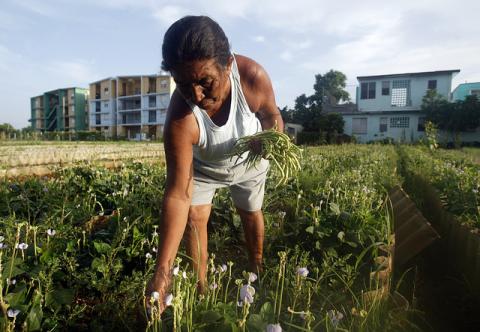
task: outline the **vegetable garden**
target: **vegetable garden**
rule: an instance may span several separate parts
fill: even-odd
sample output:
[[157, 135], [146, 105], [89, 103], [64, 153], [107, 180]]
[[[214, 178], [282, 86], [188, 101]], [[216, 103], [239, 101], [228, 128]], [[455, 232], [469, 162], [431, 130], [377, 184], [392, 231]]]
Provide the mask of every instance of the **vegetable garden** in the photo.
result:
[[241, 224], [227, 191], [221, 189], [215, 196], [209, 227], [209, 290], [199, 295], [189, 259], [181, 250], [172, 272], [173, 283], [171, 293], [163, 300], [169, 305], [162, 317], [147, 314], [144, 304], [145, 285], [153, 271], [158, 236], [157, 229], [165, 180], [164, 161], [145, 163], [126, 161], [111, 169], [95, 164], [74, 165], [58, 169], [47, 177], [5, 178], [0, 184], [0, 307], [0, 327], [7, 331], [19, 330], [134, 331], [142, 330], [159, 331], [404, 331], [422, 330], [415, 324], [417, 313], [395, 290], [396, 286], [390, 283], [393, 222], [389, 207], [388, 191], [395, 185], [403, 183], [403, 177], [397, 173], [397, 166], [402, 165], [401, 170], [421, 169], [425, 178], [438, 188], [447, 209], [459, 217], [461, 222], [478, 227], [478, 167], [473, 160], [470, 164], [455, 164], [464, 174], [426, 167], [432, 164], [428, 157], [444, 164], [443, 157], [415, 147], [402, 147], [402, 153], [392, 146], [363, 145], [343, 145], [305, 149], [298, 174], [279, 186], [281, 175], [274, 172], [269, 176], [264, 204], [265, 223], [264, 272], [258, 275], [244, 272], [247, 263]]

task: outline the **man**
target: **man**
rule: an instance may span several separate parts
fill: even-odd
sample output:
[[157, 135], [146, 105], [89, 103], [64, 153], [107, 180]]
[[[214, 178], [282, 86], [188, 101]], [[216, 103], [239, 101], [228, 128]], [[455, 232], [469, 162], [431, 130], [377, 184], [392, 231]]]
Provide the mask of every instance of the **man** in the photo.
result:
[[262, 207], [268, 162], [264, 160], [257, 167], [247, 168], [242, 159], [228, 157], [237, 139], [273, 127], [277, 122], [278, 130], [283, 131], [283, 121], [276, 105], [272, 84], [265, 70], [252, 59], [231, 53], [228, 40], [220, 26], [207, 16], [187, 16], [174, 23], [166, 32], [162, 47], [163, 59], [162, 68], [170, 72], [177, 85], [169, 106], [164, 132], [164, 141], [167, 169], [167, 175], [159, 234], [159, 245], [154, 275], [147, 286], [147, 299], [153, 291], [158, 291], [162, 302], [168, 287], [172, 267], [181, 239], [185, 232], [187, 251], [198, 274], [200, 289], [204, 290], [207, 264], [207, 225], [211, 209], [211, 202], [216, 188], [229, 187], [235, 205], [243, 224], [249, 259], [249, 271], [261, 271], [264, 231]]

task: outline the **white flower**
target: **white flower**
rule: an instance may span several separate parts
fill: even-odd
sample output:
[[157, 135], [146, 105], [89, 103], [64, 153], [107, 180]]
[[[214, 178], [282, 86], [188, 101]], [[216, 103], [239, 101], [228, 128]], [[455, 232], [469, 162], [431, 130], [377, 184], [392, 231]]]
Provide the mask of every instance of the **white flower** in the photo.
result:
[[17, 244], [16, 247], [18, 249], [24, 250], [28, 248], [28, 244], [24, 243], [19, 243], [21, 244]]
[[286, 214], [287, 213], [283, 211], [279, 211], [281, 212], [278, 212], [278, 214], [281, 219], [285, 218]]
[[182, 277], [185, 279], [187, 279], [187, 274], [184, 270], [182, 273]]
[[303, 277], [307, 277], [309, 273], [309, 270], [305, 267], [299, 267], [296, 272], [299, 276]]
[[245, 302], [250, 303], [250, 304], [253, 303], [253, 299], [255, 294], [255, 289], [250, 285], [243, 285], [241, 289], [240, 290], [240, 299]]
[[47, 231], [47, 235], [51, 237], [53, 237], [56, 233], [57, 232], [53, 229], [50, 229], [50, 227]]
[[0, 236], [0, 242], [3, 242], [5, 238], [3, 237], [5, 236]]
[[172, 273], [172, 274], [176, 276], [177, 275], [178, 275], [180, 268], [177, 266], [173, 268]]
[[256, 274], [252, 272], [249, 272], [248, 281], [251, 283], [257, 280], [257, 278], [258, 278]]
[[15, 285], [16, 283], [16, 279], [12, 279], [6, 278], [6, 281], [8, 285]]
[[20, 310], [16, 309], [8, 309], [7, 313], [8, 317], [13, 318], [15, 318], [20, 312]]
[[148, 259], [151, 259], [152, 258], [152, 254], [148, 253], [147, 252], [145, 256], [147, 260]]
[[172, 305], [173, 299], [173, 293], [172, 295], [171, 293], [167, 295], [164, 300], [166, 306], [168, 306]]
[[154, 247], [152, 248], [152, 252], [157, 253], [157, 249], [158, 248]]
[[4, 249], [8, 246], [6, 244], [2, 243], [0, 243], [0, 249]]
[[226, 272], [227, 270], [227, 265], [226, 264], [222, 264], [221, 267], [220, 266], [222, 272]]
[[212, 284], [208, 287], [212, 290], [217, 289], [218, 288], [218, 284], [214, 283]]
[[327, 315], [331, 322], [334, 327], [338, 327], [337, 326], [342, 319], [343, 319], [344, 315], [340, 312], [336, 310], [329, 310], [327, 313]]
[[305, 320], [306, 316], [306, 313], [303, 311], [302, 310], [299, 314], [301, 319], [304, 320]]
[[280, 324], [268, 324], [266, 328], [266, 331], [269, 332], [282, 332], [282, 329]]
[[159, 235], [158, 232], [154, 231], [153, 233], [152, 231], [152, 237], [157, 237]]
[[156, 302], [160, 297], [160, 296], [159, 292], [155, 291], [151, 293], [151, 298], [153, 298]]
[[212, 266], [210, 269], [210, 271], [212, 274], [217, 273], [217, 269], [216, 271], [215, 267]]

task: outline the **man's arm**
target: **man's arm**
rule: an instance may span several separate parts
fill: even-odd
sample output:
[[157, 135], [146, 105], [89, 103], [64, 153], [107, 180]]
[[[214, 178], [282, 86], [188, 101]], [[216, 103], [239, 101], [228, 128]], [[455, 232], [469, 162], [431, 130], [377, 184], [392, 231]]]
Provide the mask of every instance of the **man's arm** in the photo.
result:
[[239, 69], [242, 82], [242, 87], [251, 111], [255, 113], [261, 124], [263, 130], [273, 128], [276, 122], [278, 131], [284, 131], [284, 126], [283, 121], [275, 100], [275, 96], [270, 78], [264, 68], [259, 64], [250, 58], [240, 55], [236, 55], [237, 62]]
[[284, 124], [279, 110], [276, 104], [275, 97], [271, 81], [268, 75], [264, 69], [260, 65], [256, 75], [255, 82], [256, 90], [259, 91], [259, 97], [260, 99], [258, 111], [257, 110], [256, 115], [259, 119], [262, 125], [263, 130], [269, 129], [277, 125], [277, 131], [283, 132], [284, 128]]
[[154, 275], [147, 288], [147, 296], [150, 296], [151, 292], [158, 291], [161, 295], [161, 302], [168, 286], [171, 269], [186, 227], [193, 189], [193, 148], [195, 133], [195, 120], [182, 104], [184, 100], [179, 100], [178, 94], [174, 94], [168, 111], [164, 135], [164, 143], [167, 172], [166, 186], [164, 194], [159, 232], [159, 243]]

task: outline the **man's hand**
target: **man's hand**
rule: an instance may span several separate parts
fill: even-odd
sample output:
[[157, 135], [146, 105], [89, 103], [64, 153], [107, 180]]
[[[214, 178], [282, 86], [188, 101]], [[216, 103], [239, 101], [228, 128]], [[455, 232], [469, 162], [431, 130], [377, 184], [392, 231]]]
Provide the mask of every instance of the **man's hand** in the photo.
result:
[[152, 307], [152, 303], [159, 310], [158, 315], [159, 315], [165, 310], [166, 306], [165, 299], [167, 295], [170, 284], [171, 278], [170, 273], [166, 271], [156, 271], [151, 279], [147, 284], [145, 295], [145, 307], [147, 308], [147, 312], [151, 317]]

